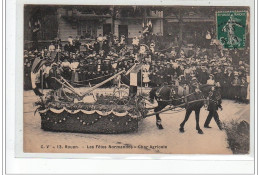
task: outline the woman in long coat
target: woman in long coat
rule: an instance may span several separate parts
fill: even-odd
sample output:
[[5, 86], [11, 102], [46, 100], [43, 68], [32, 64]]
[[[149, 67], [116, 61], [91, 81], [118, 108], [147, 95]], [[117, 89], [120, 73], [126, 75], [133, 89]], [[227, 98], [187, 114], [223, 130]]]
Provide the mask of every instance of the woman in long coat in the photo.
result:
[[245, 81], [247, 80], [243, 77], [241, 83], [240, 87], [241, 85], [241, 89], [240, 98], [241, 102], [246, 103], [247, 101], [247, 94], [248, 82]]

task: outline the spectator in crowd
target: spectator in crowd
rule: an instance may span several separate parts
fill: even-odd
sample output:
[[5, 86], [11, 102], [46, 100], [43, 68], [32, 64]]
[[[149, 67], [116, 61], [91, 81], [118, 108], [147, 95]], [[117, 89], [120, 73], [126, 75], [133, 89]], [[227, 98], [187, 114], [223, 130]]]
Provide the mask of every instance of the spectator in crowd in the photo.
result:
[[[51, 44], [39, 54], [47, 57], [51, 57], [49, 52], [55, 51], [59, 47], [62, 48], [60, 54], [60, 58], [52, 60], [57, 64], [53, 66], [61, 69], [61, 75], [70, 82], [75, 85], [82, 86], [86, 86], [99, 83], [120, 70], [128, 70], [136, 63], [142, 63], [143, 67], [143, 74], [138, 73], [138, 85], [140, 85], [142, 79], [145, 86], [153, 87], [168, 84], [180, 86], [183, 88], [183, 94], [190, 86], [192, 92], [196, 86], [194, 84], [207, 84], [214, 85], [219, 82], [222, 95], [223, 98], [232, 99], [241, 102], [247, 102], [249, 98], [249, 51], [245, 52], [236, 51], [231, 52], [221, 49], [209, 49], [208, 47], [196, 46], [192, 49], [185, 46], [178, 48], [178, 46], [173, 48], [171, 45], [162, 44], [162, 36], [156, 35], [151, 32], [153, 30], [148, 30], [142, 34], [140, 31], [139, 36], [133, 38], [132, 46], [126, 44], [125, 36], [116, 37], [112, 34], [104, 37], [100, 34], [94, 41], [90, 41], [84, 44], [86, 51], [81, 51], [78, 46], [81, 40], [69, 37], [66, 45], [63, 47], [59, 41], [58, 47], [56, 42]], [[31, 67], [31, 63], [38, 57], [38, 53], [33, 50], [24, 54], [25, 81], [29, 80], [29, 74], [27, 73]], [[129, 85], [129, 77], [122, 76], [121, 81]], [[46, 70], [44, 81], [48, 81], [48, 71]], [[191, 53], [187, 49], [195, 50]], [[46, 87], [51, 87], [48, 82]], [[103, 86], [109, 86], [109, 84]], [[28, 90], [30, 87], [26, 87]]]
[[68, 44], [72, 46], [73, 44], [73, 40], [72, 36], [69, 36], [68, 39]]
[[109, 42], [106, 38], [103, 42], [103, 48], [102, 48], [104, 51], [104, 55], [107, 56], [109, 52], [110, 49]]
[[247, 78], [243, 77], [241, 83], [241, 89], [240, 96], [241, 94], [240, 98], [241, 102], [246, 103], [247, 103], [247, 96], [248, 82], [247, 84], [246, 79]]
[[148, 87], [148, 83], [150, 82], [149, 76], [150, 74], [148, 70], [146, 69], [144, 69], [143, 73], [143, 77], [144, 87]]
[[135, 36], [133, 39], [132, 43], [133, 47], [133, 54], [134, 54], [138, 53], [139, 49], [139, 38]]
[[73, 59], [71, 64], [70, 65], [70, 69], [72, 70], [72, 74], [71, 81], [74, 85], [75, 82], [78, 82], [78, 70], [77, 72], [79, 64], [79, 63], [77, 59]]
[[54, 45], [55, 43], [55, 48], [57, 52], [61, 52], [62, 48], [62, 46], [61, 39], [57, 38], [55, 38]]
[[51, 52], [55, 51], [55, 49], [56, 51], [55, 46], [53, 41], [49, 46], [49, 49], [47, 49]]
[[81, 51], [80, 50], [81, 43], [78, 36], [76, 36], [75, 41], [74, 39], [73, 45], [77, 51]]
[[239, 79], [238, 72], [235, 72], [234, 75], [234, 80], [232, 81], [233, 91], [233, 97], [234, 95], [235, 102], [239, 102], [240, 100], [241, 86], [241, 80]]
[[97, 41], [99, 44], [99, 48], [102, 49], [104, 38], [101, 33], [100, 35], [99, 33], [98, 39], [97, 37]]
[[125, 46], [126, 42], [126, 37], [123, 35], [121, 35], [120, 38], [120, 45]]
[[211, 39], [211, 35], [210, 31], [207, 31], [206, 34], [205, 39], [206, 37], [205, 42], [205, 48], [209, 48], [211, 41], [212, 37]]
[[51, 68], [51, 63], [46, 63], [44, 68], [43, 71], [43, 80], [45, 88], [49, 88], [49, 85], [51, 80], [50, 79], [51, 77], [49, 75], [49, 71], [50, 71], [52, 67]]
[[208, 81], [207, 79], [207, 84], [210, 85], [215, 85], [215, 82], [213, 74], [210, 74], [209, 77]]
[[94, 49], [95, 53], [99, 53], [100, 47], [100, 43], [99, 45], [98, 41], [95, 41], [93, 47], [94, 45]]
[[206, 84], [209, 76], [206, 70], [206, 66], [203, 65], [201, 68], [201, 72], [200, 69], [198, 73], [198, 78], [199, 82], [203, 83], [201, 84]]

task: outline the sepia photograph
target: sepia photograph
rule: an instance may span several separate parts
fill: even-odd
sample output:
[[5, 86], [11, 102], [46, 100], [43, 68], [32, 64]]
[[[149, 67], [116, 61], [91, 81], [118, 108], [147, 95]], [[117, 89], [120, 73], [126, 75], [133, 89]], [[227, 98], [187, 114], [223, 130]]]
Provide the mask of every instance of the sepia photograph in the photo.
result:
[[84, 153], [107, 154], [190, 154], [247, 155], [251, 153], [250, 146], [250, 114], [250, 77], [252, 82], [252, 75], [250, 71], [250, 44], [250, 8], [246, 6], [199, 6], [105, 5], [51, 5], [25, 4], [23, 8], [23, 66], [23, 101], [23, 153]]

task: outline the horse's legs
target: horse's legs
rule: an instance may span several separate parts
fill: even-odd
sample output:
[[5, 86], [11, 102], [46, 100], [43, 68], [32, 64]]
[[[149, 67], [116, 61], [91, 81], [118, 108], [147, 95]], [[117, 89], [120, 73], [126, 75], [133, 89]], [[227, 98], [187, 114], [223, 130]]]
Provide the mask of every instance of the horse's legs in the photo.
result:
[[159, 115], [160, 114], [156, 114], [156, 125], [158, 128], [159, 129], [164, 129], [161, 123], [161, 119]]
[[200, 110], [201, 109], [197, 109], [195, 110], [196, 122], [196, 130], [197, 130], [199, 134], [203, 134], [203, 132], [200, 127], [199, 124]]
[[190, 115], [192, 112], [192, 110], [188, 109], [186, 111], [185, 117], [183, 121], [180, 125], [179, 131], [183, 133], [184, 131], [184, 126], [187, 121], [188, 120]]
[[[159, 115], [160, 114], [156, 114], [156, 125], [158, 128], [159, 129], [163, 129], [163, 127], [161, 123], [161, 119]], [[157, 106], [154, 110], [154, 112], [158, 112], [162, 110], [166, 105], [158, 103], [158, 108]]]

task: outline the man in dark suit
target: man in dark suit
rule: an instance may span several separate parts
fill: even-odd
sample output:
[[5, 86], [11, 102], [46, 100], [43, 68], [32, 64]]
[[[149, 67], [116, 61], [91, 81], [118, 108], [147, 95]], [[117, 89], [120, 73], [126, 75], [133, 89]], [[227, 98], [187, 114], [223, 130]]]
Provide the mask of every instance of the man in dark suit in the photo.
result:
[[93, 45], [94, 49], [95, 52], [98, 53], [99, 53], [100, 47], [99, 43], [96, 41], [95, 41]]
[[231, 68], [228, 68], [226, 75], [225, 73], [226, 86], [227, 96], [226, 95], [227, 99], [234, 99], [232, 82], [234, 78], [234, 75]]
[[208, 109], [209, 113], [206, 120], [204, 124], [204, 128], [212, 128], [209, 125], [212, 118], [214, 118], [215, 121], [219, 129], [222, 130], [222, 125], [220, 121], [219, 116], [217, 112], [218, 108], [220, 108], [222, 110], [221, 102], [222, 104], [221, 95], [221, 94], [219, 86], [215, 87], [217, 88], [213, 87], [212, 88], [211, 92], [210, 92]]
[[197, 75], [198, 77], [198, 81], [202, 84], [206, 84], [209, 77], [208, 73], [207, 73], [205, 65], [204, 67], [203, 65], [200, 71], [199, 71]]

